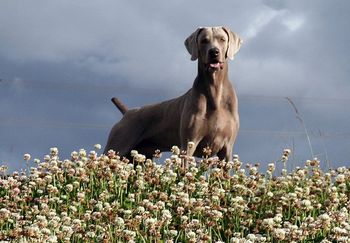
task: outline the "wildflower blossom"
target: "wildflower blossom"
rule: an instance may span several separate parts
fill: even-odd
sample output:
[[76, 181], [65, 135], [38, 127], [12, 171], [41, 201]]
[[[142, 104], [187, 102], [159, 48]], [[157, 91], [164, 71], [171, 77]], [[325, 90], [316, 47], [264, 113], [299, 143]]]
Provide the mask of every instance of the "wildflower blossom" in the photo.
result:
[[94, 147], [95, 149], [100, 150], [101, 149], [101, 145], [99, 144], [95, 144]]
[[174, 155], [179, 155], [180, 153], [180, 149], [176, 146], [172, 146], [171, 151], [173, 154]]
[[29, 161], [31, 157], [31, 155], [29, 154], [24, 154], [24, 156], [23, 156], [25, 161]]

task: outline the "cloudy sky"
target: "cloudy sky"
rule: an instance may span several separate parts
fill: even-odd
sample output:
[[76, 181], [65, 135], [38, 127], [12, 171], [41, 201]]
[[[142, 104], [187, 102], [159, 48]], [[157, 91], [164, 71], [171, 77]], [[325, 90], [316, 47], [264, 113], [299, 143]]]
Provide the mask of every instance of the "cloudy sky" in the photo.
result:
[[[67, 0], [55, 1], [41, 0], [31, 1], [1, 0], [0, 8], [0, 163], [8, 165], [11, 170], [23, 168], [23, 153], [30, 153], [32, 157], [41, 158], [54, 146], [59, 148], [62, 158], [67, 158], [72, 151], [81, 148], [91, 150], [96, 143], [105, 144], [111, 126], [122, 117], [110, 101], [110, 97], [117, 96], [131, 107], [157, 102], [179, 96], [191, 87], [196, 74], [196, 62], [192, 62], [183, 44], [184, 40], [199, 26], [227, 26], [240, 35], [244, 42], [234, 61], [230, 62], [230, 78], [238, 92], [241, 126], [235, 149], [243, 161], [267, 163], [279, 159], [282, 150], [288, 147], [294, 150], [289, 166], [299, 165], [313, 156], [320, 158], [324, 166], [328, 163], [332, 166], [348, 165], [350, 154], [350, 79], [350, 35], [348, 30], [350, 2], [342, 0], [296, 1], [267, 0], [263, 1], [235, 1], [231, 0], [216, 2], [204, 0], [186, 1], [169, 1]], [[298, 113], [285, 97], [290, 97], [297, 109]]]

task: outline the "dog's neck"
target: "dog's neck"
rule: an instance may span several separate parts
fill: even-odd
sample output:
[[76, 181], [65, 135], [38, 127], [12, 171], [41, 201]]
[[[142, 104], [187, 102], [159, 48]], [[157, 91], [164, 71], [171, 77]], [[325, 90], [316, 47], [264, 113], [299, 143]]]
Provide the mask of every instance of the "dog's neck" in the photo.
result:
[[221, 103], [223, 94], [223, 90], [228, 82], [228, 66], [227, 62], [224, 62], [222, 68], [214, 71], [208, 69], [207, 65], [201, 64], [203, 63], [198, 62], [198, 74], [193, 85], [193, 88], [200, 92], [202, 92], [208, 97], [208, 101], [211, 108], [215, 110], [219, 108]]

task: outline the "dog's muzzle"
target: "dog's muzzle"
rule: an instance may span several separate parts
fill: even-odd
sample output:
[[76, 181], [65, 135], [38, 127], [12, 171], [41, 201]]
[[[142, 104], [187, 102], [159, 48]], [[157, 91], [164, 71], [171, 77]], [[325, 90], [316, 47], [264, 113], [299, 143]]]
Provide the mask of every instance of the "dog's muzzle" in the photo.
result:
[[213, 60], [207, 63], [207, 67], [208, 71], [212, 71], [212, 72], [216, 71], [221, 70], [224, 68], [224, 62], [221, 62], [217, 60]]
[[218, 69], [223, 69], [223, 64], [225, 63], [221, 62], [218, 62], [214, 63], [209, 63], [209, 68]]
[[223, 69], [224, 63], [225, 62], [220, 61], [220, 50], [217, 48], [211, 48], [208, 52], [208, 62], [207, 62], [209, 72], [210, 71], [214, 71]]

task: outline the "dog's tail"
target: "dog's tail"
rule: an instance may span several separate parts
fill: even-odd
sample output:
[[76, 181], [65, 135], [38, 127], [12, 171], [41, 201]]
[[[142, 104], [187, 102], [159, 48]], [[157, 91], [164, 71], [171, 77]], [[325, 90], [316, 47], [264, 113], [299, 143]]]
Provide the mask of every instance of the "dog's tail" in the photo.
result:
[[121, 102], [118, 98], [114, 97], [111, 100], [113, 103], [120, 111], [123, 115], [127, 112], [128, 109], [126, 105]]

